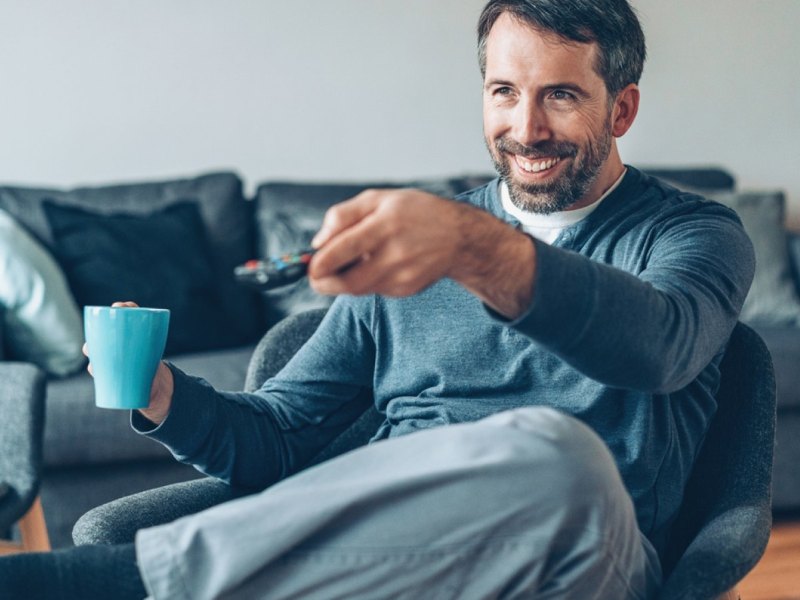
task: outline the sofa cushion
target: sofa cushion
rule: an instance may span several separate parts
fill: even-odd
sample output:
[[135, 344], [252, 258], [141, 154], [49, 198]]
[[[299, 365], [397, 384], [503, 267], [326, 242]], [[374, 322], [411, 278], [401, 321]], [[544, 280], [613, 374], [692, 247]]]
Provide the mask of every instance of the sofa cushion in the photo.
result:
[[[163, 446], [135, 433], [130, 426], [130, 411], [114, 410], [97, 408], [94, 403], [93, 381], [85, 371], [77, 375], [64, 379], [52, 380], [47, 383], [47, 414], [44, 437], [44, 463], [46, 467], [73, 465], [97, 464], [158, 458], [169, 458], [169, 453]], [[218, 390], [238, 391], [243, 390], [248, 363], [255, 346], [249, 345], [237, 348], [177, 356], [170, 360], [182, 370], [191, 375], [200, 375]]]
[[55, 242], [42, 204], [48, 198], [60, 205], [76, 207], [102, 214], [125, 213], [144, 216], [178, 202], [189, 200], [197, 202], [207, 236], [214, 277], [224, 311], [219, 317], [229, 331], [228, 340], [237, 345], [255, 340], [264, 332], [258, 294], [234, 282], [233, 268], [254, 256], [254, 235], [251, 203], [243, 198], [241, 181], [234, 173], [215, 173], [194, 178], [96, 187], [86, 187], [66, 190], [0, 186], [0, 206], [22, 223], [51, 251]]
[[81, 350], [83, 335], [80, 314], [61, 270], [52, 257], [29, 233], [4, 211], [0, 210], [0, 309], [0, 320], [3, 326], [0, 330], [0, 338], [8, 348], [9, 358], [34, 363], [50, 375], [64, 376], [81, 368], [86, 362]]
[[800, 362], [800, 328], [757, 325], [752, 326], [762, 338], [767, 346], [772, 356], [776, 380], [777, 404], [779, 410], [791, 409], [800, 410], [800, 370], [798, 366]]
[[785, 199], [782, 192], [740, 193], [713, 194], [713, 198], [734, 209], [740, 217], [754, 247], [756, 262], [755, 276], [749, 293], [745, 301], [740, 317], [742, 321], [752, 324], [779, 326], [800, 326], [800, 300], [796, 291], [789, 258], [787, 234], [784, 221]]
[[[418, 188], [443, 197], [451, 198], [463, 192], [483, 184], [491, 179], [492, 175], [477, 175], [448, 179], [436, 179], [406, 182], [340, 183], [302, 183], [280, 182], [267, 183], [258, 187], [256, 198], [257, 244], [258, 255], [262, 258], [299, 250], [308, 247], [312, 238], [320, 227], [326, 210], [332, 205], [353, 197], [367, 189], [395, 189], [403, 187]], [[291, 314], [329, 306], [333, 298], [320, 296], [311, 289], [306, 279], [294, 284], [266, 293], [267, 321], [270, 326]]]
[[132, 300], [141, 306], [163, 308], [171, 310], [169, 332], [165, 353], [171, 355], [186, 352], [193, 352], [234, 345], [241, 341], [230, 337], [225, 318], [225, 308], [217, 288], [204, 227], [196, 202], [188, 201], [176, 203], [144, 216], [125, 213], [100, 214], [79, 208], [62, 206], [52, 202], [45, 202], [44, 207], [54, 239], [54, 252], [65, 272], [75, 297], [81, 305], [109, 305], [116, 300]]

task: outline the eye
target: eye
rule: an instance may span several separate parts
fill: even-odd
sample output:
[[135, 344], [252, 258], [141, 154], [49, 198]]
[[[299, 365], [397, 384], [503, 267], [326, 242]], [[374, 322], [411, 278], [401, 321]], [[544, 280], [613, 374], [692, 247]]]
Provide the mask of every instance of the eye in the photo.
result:
[[493, 93], [495, 95], [503, 96], [507, 96], [512, 94], [512, 89], [508, 86], [501, 86], [497, 88], [496, 88]]
[[574, 100], [576, 99], [575, 95], [565, 90], [557, 89], [551, 93], [551, 98], [555, 100]]

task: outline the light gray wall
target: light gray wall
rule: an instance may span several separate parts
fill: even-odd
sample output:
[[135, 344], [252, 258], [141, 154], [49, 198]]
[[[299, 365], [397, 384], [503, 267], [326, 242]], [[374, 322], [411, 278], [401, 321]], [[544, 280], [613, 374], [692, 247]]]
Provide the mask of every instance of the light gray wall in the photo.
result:
[[[480, 82], [475, 60], [474, 26], [484, 0], [289, 0], [0, 0], [0, 182], [68, 185], [192, 174], [214, 168], [235, 168], [252, 185], [266, 178], [345, 179], [422, 177], [488, 170], [480, 124]], [[800, 220], [800, 150], [800, 42], [795, 34], [800, 24], [799, 0], [634, 0], [645, 25], [651, 54], [642, 83], [643, 99], [638, 122], [621, 143], [624, 160], [637, 164], [719, 164], [736, 173], [742, 187], [787, 189], [795, 220]]]
[[642, 164], [663, 163], [677, 165], [712, 163], [722, 165], [736, 174], [740, 187], [746, 189], [784, 189], [789, 195], [791, 221], [795, 227], [800, 226], [800, 51], [800, 0], [634, 0], [644, 24], [650, 55], [641, 84], [642, 102], [636, 125], [620, 144], [625, 160]]

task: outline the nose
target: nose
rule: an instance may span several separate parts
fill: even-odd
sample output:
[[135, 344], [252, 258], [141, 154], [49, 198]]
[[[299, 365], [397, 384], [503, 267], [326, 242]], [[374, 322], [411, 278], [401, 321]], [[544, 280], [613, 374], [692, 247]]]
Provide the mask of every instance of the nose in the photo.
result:
[[526, 146], [531, 146], [537, 143], [551, 138], [552, 134], [546, 113], [540, 105], [533, 99], [528, 99], [518, 102], [514, 111], [512, 129], [512, 135], [516, 141]]

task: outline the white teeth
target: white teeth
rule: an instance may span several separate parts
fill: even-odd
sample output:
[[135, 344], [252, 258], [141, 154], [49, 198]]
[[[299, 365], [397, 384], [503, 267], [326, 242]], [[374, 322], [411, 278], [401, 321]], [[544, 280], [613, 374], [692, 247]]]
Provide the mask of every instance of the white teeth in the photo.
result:
[[518, 163], [527, 172], [535, 173], [552, 168], [556, 164], [560, 161], [560, 158], [551, 159], [544, 161], [532, 163], [524, 160], [520, 157], [518, 157]]

